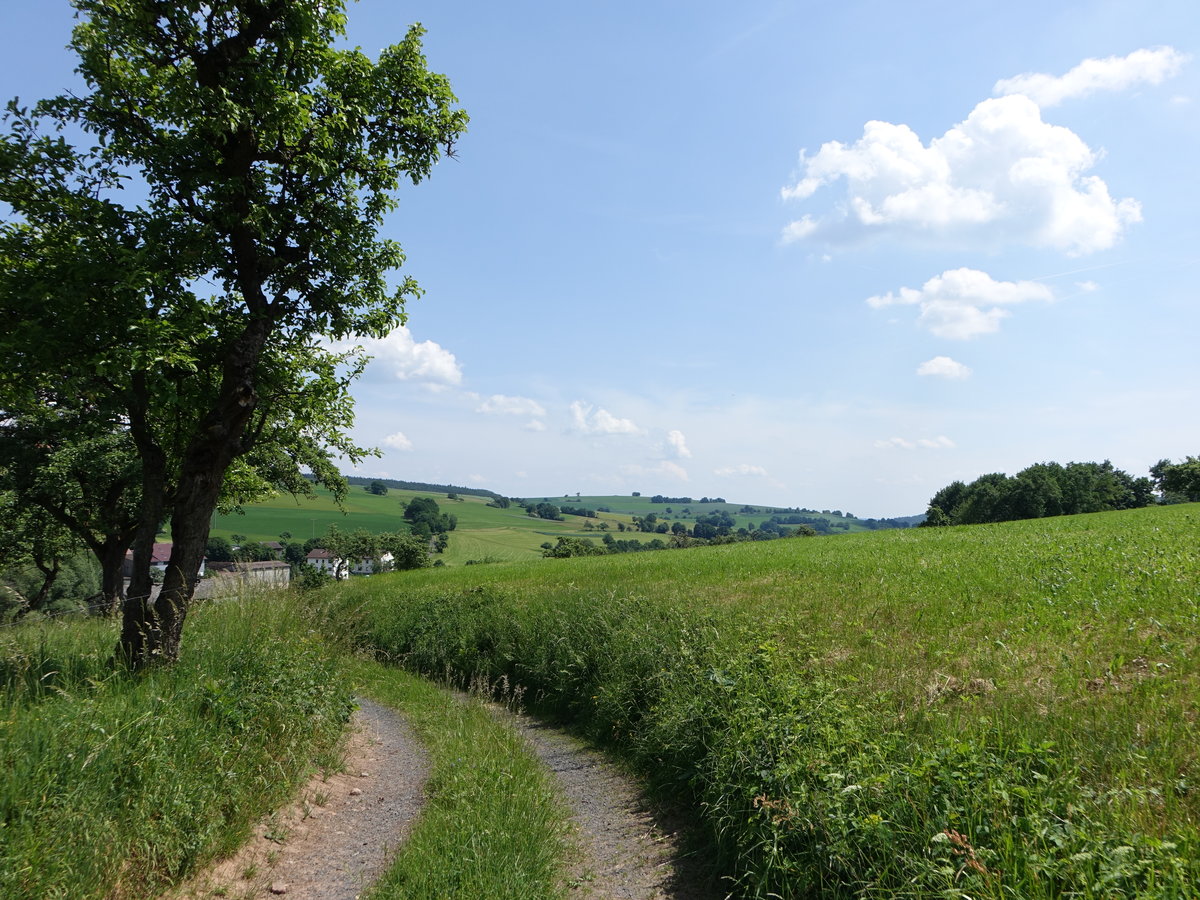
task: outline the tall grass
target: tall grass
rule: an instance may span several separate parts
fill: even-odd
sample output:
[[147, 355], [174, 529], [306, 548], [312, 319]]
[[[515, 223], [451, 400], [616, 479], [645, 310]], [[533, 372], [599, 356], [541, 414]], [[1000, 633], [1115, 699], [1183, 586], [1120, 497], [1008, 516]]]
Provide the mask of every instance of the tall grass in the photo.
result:
[[624, 753], [664, 790], [689, 797], [742, 897], [1195, 897], [1200, 879], [1200, 526], [1200, 510], [1187, 506], [989, 526], [921, 530], [445, 572], [408, 573], [334, 588], [337, 617], [360, 641], [432, 674], [509, 679], [524, 686], [533, 702]]
[[350, 711], [349, 691], [336, 659], [286, 599], [266, 596], [198, 607], [189, 619], [181, 663], [170, 669], [134, 676], [111, 670], [108, 663], [117, 635], [104, 623], [48, 624], [6, 630], [0, 640], [0, 894], [10, 898], [152, 897], [215, 855], [233, 850], [247, 835], [253, 821], [285, 799], [309, 766], [336, 762], [336, 746]]
[[427, 805], [391, 867], [369, 893], [372, 900], [432, 900], [518, 897], [529, 900], [562, 897], [566, 891], [563, 860], [568, 854], [567, 813], [553, 779], [519, 735], [475, 700], [461, 698], [397, 669], [360, 660], [353, 669], [366, 693], [401, 710], [430, 752], [432, 771], [426, 789]]

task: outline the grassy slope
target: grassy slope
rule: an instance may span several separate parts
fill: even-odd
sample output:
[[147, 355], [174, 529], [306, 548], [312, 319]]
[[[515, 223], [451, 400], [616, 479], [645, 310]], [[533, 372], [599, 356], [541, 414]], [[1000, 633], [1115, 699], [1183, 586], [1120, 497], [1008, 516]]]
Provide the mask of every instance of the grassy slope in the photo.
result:
[[351, 671], [368, 694], [401, 710], [431, 754], [432, 771], [426, 789], [426, 804], [412, 832], [388, 871], [368, 893], [372, 900], [429, 900], [519, 897], [534, 900], [564, 897], [566, 890], [565, 860], [572, 851], [567, 837], [568, 815], [552, 774], [540, 764], [522, 737], [487, 710], [479, 701], [455, 696], [413, 675], [369, 661], [355, 660]]
[[182, 662], [171, 669], [131, 676], [113, 672], [107, 661], [116, 642], [115, 623], [91, 621], [35, 624], [6, 629], [0, 638], [0, 894], [6, 898], [152, 898], [214, 856], [233, 850], [247, 836], [254, 821], [284, 800], [315, 763], [334, 765], [342, 728], [350, 712], [349, 690], [334, 654], [279, 597], [255, 597], [242, 607], [231, 603], [198, 607], [189, 617]]
[[[585, 519], [569, 515], [561, 522], [531, 518], [518, 508], [500, 509], [487, 506], [487, 498], [463, 495], [459, 501], [447, 500], [444, 494], [391, 490], [387, 495], [376, 496], [356, 487], [351, 489], [340, 510], [329, 491], [319, 490], [315, 499], [297, 498], [285, 495], [248, 507], [240, 514], [214, 516], [212, 534], [228, 537], [234, 533], [244, 535], [250, 540], [278, 540], [282, 532], [289, 532], [296, 541], [324, 534], [331, 524], [345, 531], [361, 528], [374, 532], [406, 530], [399, 502], [433, 495], [442, 511], [456, 515], [459, 523], [451, 536], [449, 549], [440, 557], [449, 565], [460, 565], [469, 560], [492, 559], [502, 561], [541, 559], [540, 545], [561, 535], [598, 538], [600, 533], [583, 531]], [[630, 514], [603, 515], [592, 524], [607, 521], [615, 534], [618, 522], [630, 525], [632, 518]], [[624, 535], [649, 541], [656, 535]]]
[[[728, 512], [736, 520], [736, 527], [745, 527], [752, 523], [761, 523], [781, 508], [758, 504], [745, 504], [738, 502], [716, 503], [700, 503], [697, 497], [692, 504], [666, 503], [653, 503], [649, 496], [634, 497], [630, 495], [592, 495], [588, 496], [547, 497], [533, 497], [527, 499], [544, 500], [554, 504], [595, 509], [602, 506], [612, 510], [613, 514], [627, 521], [634, 515], [643, 516], [653, 513], [661, 520], [671, 522], [680, 521], [690, 525], [697, 517], [720, 511]], [[816, 518], [825, 518], [832, 524], [846, 523], [848, 533], [868, 531], [856, 519], [819, 512], [803, 514]], [[755, 513], [741, 513], [742, 508], [748, 505], [755, 509]], [[665, 513], [668, 508], [673, 511], [669, 514]]]
[[938, 896], [970, 887], [971, 896], [1184, 896], [1200, 874], [1200, 507], [1193, 505], [986, 526], [915, 530], [499, 567], [451, 572], [415, 572], [338, 588], [361, 611], [363, 637], [430, 670], [519, 678], [550, 709], [622, 748], [663, 783], [691, 791], [744, 895], [828, 890], [832, 896]]

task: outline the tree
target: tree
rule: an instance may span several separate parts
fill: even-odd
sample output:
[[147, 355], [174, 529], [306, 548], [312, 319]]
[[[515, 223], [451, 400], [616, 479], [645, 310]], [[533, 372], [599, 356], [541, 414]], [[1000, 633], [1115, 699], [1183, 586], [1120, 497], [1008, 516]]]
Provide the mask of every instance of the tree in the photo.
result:
[[365, 486], [364, 490], [372, 494], [382, 496], [388, 493], [388, 486], [382, 482], [374, 479], [370, 484]]
[[206, 558], [211, 562], [232, 562], [234, 559], [234, 552], [232, 544], [229, 539], [219, 536], [210, 536], [206, 545]]
[[124, 559], [140, 523], [139, 490], [140, 473], [134, 448], [127, 435], [94, 431], [96, 420], [65, 408], [40, 409], [30, 404], [6, 404], [6, 420], [0, 426], [0, 485], [8, 490], [20, 515], [6, 517], [5, 526], [14, 536], [23, 528], [33, 527], [31, 547], [45, 547], [50, 523], [93, 553], [101, 567], [100, 602], [95, 606], [106, 613], [116, 613], [124, 597]]
[[419, 533], [427, 538], [436, 533], [452, 531], [457, 527], [457, 517], [452, 514], [442, 514], [435, 499], [428, 497], [418, 497], [409, 501], [404, 510], [403, 517], [412, 524], [412, 530], [414, 534]]
[[1160, 460], [1150, 470], [1154, 486], [1161, 494], [1164, 502], [1200, 501], [1200, 457], [1189, 456], [1179, 463], [1173, 463], [1167, 459]]
[[[403, 259], [399, 246], [376, 235], [402, 181], [419, 182], [466, 127], [445, 77], [427, 71], [417, 27], [373, 62], [358, 50], [335, 49], [346, 23], [342, 0], [74, 0], [82, 19], [72, 38], [88, 93], [43, 101], [30, 111], [10, 106], [10, 133], [0, 141], [0, 197], [16, 214], [0, 227], [0, 347], [12, 365], [0, 396], [4, 409], [53, 408], [62, 399], [97, 422], [98, 433], [127, 436], [135, 448], [140, 481], [134, 567], [117, 654], [134, 667], [175, 658], [211, 518], [230, 479], [252, 489], [282, 479], [296, 485], [302, 466], [334, 478], [328, 447], [356, 458], [363, 452], [346, 438], [350, 414], [348, 382], [362, 370], [361, 354], [330, 352], [326, 342], [383, 335], [404, 321], [404, 301], [419, 292], [412, 279], [388, 280]], [[173, 547], [161, 593], [150, 601], [149, 556], [158, 527], [170, 519]], [[99, 146], [81, 152], [56, 135], [59, 129], [94, 134]]]
[[549, 558], [565, 558], [581, 556], [590, 556], [603, 555], [607, 552], [605, 548], [597, 546], [589, 538], [559, 537], [556, 544], [552, 547], [543, 550], [543, 556]]
[[[65, 563], [80, 551], [79, 542], [68, 530], [41, 508], [24, 503], [15, 493], [0, 490], [0, 520], [4, 527], [0, 531], [0, 569], [4, 570], [7, 591], [0, 585], [0, 595], [10, 595], [0, 598], [0, 608], [12, 606], [17, 617], [46, 608], [52, 598], [52, 592]], [[33, 579], [14, 577], [31, 566], [37, 574]], [[14, 587], [13, 581], [24, 582], [20, 587]]]

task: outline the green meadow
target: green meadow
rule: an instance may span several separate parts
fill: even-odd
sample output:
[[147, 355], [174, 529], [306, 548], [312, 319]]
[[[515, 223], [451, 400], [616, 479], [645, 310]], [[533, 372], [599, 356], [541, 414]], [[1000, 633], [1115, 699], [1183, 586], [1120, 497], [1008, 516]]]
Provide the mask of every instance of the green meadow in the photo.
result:
[[[543, 500], [556, 504], [593, 509], [604, 507], [612, 511], [615, 516], [629, 522], [632, 516], [645, 516], [652, 513], [669, 522], [678, 521], [690, 524], [698, 517], [717, 512], [727, 512], [735, 519], [737, 528], [761, 523], [774, 513], [782, 512], [782, 508], [761, 504], [734, 502], [719, 502], [701, 503], [697, 496], [690, 504], [653, 502], [649, 496], [615, 495], [568, 495], [560, 497], [531, 497], [526, 499]], [[847, 532], [868, 531], [858, 519], [841, 510], [832, 510], [827, 513], [822, 511], [813, 511], [804, 515], [826, 519], [835, 526], [844, 526]], [[751, 507], [755, 512], [742, 512], [745, 507]]]
[[155, 897], [214, 858], [230, 853], [250, 836], [252, 823], [284, 803], [313, 769], [336, 767], [343, 730], [352, 710], [350, 684], [342, 654], [308, 626], [294, 603], [275, 595], [249, 597], [246, 603], [201, 604], [190, 614], [180, 663], [135, 676], [111, 666], [117, 623], [92, 619], [35, 622], [3, 629], [0, 642], [0, 896], [17, 900]]
[[910, 530], [452, 570], [410, 571], [332, 587], [333, 618], [355, 635], [358, 645], [419, 671], [460, 681], [504, 678], [521, 685], [538, 708], [622, 755], [666, 794], [691, 804], [737, 897], [1195, 898], [1200, 861], [1200, 506], [1186, 505], [982, 526]]
[[[301, 541], [324, 534], [331, 525], [345, 531], [361, 528], [371, 532], [407, 531], [400, 504], [417, 497], [433, 497], [443, 512], [454, 514], [459, 520], [447, 550], [439, 556], [448, 566], [461, 565], [469, 561], [516, 561], [542, 558], [541, 544], [563, 536], [599, 538], [600, 533], [583, 529], [589, 521], [594, 527], [605, 521], [616, 535], [619, 523], [631, 527], [633, 513], [615, 511], [590, 520], [576, 516], [565, 516], [563, 522], [528, 517], [520, 507], [501, 509], [487, 506], [488, 498], [461, 494], [459, 500], [449, 500], [444, 493], [392, 490], [381, 496], [368, 493], [359, 486], [352, 486], [340, 507], [331, 492], [317, 488], [315, 498], [281, 495], [244, 508], [241, 512], [214, 516], [211, 534], [227, 537], [238, 534], [255, 541], [279, 540], [284, 532]], [[624, 536], [648, 541], [661, 535], [632, 534]], [[568, 505], [580, 505], [563, 500]]]

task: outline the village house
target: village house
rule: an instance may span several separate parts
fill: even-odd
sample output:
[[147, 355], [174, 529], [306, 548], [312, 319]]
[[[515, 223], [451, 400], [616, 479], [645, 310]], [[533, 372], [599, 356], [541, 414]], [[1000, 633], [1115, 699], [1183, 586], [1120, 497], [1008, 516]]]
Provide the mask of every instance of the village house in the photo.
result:
[[[151, 571], [157, 570], [161, 574], [165, 574], [172, 547], [171, 542], [155, 542], [153, 546], [151, 556]], [[126, 552], [123, 568], [123, 577], [132, 578], [132, 566], [133, 554], [131, 550]], [[196, 576], [198, 578], [205, 577], [207, 558], [202, 558]]]
[[390, 570], [394, 561], [394, 555], [387, 551], [377, 559], [364, 557], [350, 565], [349, 561], [334, 556], [332, 552], [323, 548], [315, 548], [307, 554], [306, 562], [320, 571], [325, 572], [338, 579], [344, 579], [352, 575], [369, 575], [378, 570], [383, 571]]
[[289, 564], [279, 560], [269, 561], [211, 563], [209, 568], [214, 578], [219, 580], [218, 591], [223, 593], [233, 586], [260, 586], [278, 588], [286, 587], [290, 584], [291, 568]]

